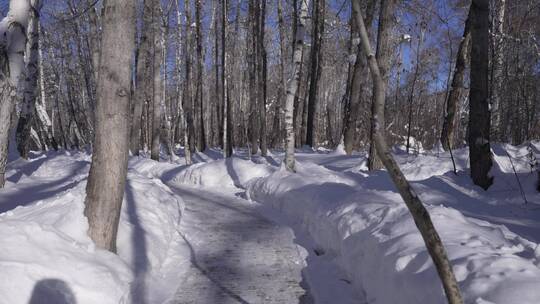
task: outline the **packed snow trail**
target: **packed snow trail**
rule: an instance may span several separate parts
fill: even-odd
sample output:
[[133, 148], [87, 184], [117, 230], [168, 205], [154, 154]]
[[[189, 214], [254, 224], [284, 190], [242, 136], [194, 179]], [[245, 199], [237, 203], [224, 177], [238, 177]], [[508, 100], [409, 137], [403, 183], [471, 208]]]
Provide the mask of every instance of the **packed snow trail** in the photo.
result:
[[304, 260], [294, 241], [294, 235], [290, 228], [272, 222], [259, 215], [254, 204], [231, 195], [221, 194], [206, 191], [200, 188], [191, 188], [186, 186], [170, 185], [171, 189], [185, 201], [185, 208], [179, 233], [189, 246], [191, 253], [191, 268], [179, 284], [179, 288], [170, 304], [213, 304], [242, 303], [246, 304], [265, 303], [271, 304], [276, 303], [311, 303], [310, 297], [304, 289], [301, 272], [304, 265]]

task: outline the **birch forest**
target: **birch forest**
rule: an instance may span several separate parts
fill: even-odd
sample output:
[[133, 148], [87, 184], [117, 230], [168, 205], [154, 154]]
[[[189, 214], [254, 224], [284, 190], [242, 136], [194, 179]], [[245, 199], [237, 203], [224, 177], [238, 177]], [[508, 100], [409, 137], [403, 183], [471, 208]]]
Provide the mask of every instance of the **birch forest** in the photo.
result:
[[0, 303], [28, 303], [344, 303], [532, 303], [540, 303], [540, 267], [540, 160], [540, 0], [0, 0], [0, 239], [5, 239], [6, 251], [0, 254], [0, 273], [6, 272], [5, 282], [0, 282]]

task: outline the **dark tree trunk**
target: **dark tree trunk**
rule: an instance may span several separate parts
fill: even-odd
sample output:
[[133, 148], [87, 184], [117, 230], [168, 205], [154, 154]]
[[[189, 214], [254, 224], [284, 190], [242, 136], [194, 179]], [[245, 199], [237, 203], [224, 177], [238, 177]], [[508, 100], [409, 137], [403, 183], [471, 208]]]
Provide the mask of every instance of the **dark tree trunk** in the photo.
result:
[[136, 86], [134, 94], [133, 103], [134, 103], [133, 110], [130, 145], [130, 150], [134, 155], [138, 155], [141, 148], [141, 135], [143, 110], [145, 103], [150, 101], [149, 95], [151, 92], [151, 88], [148, 83], [148, 79], [152, 69], [152, 60], [150, 49], [151, 45], [149, 44], [153, 41], [151, 25], [152, 27], [152, 0], [143, 0], [143, 21], [141, 31], [136, 70]]
[[469, 99], [469, 113], [468, 140], [470, 155], [471, 176], [475, 184], [486, 190], [490, 187], [493, 182], [493, 177], [489, 177], [489, 172], [492, 166], [492, 162], [490, 148], [490, 117], [488, 97], [489, 51], [489, 0], [473, 0], [470, 8], [471, 26], [471, 79]]
[[195, 0], [195, 15], [196, 37], [197, 70], [196, 96], [195, 101], [197, 104], [199, 117], [198, 121], [197, 136], [197, 149], [202, 152], [206, 149], [205, 124], [204, 116], [203, 81], [203, 76], [204, 70], [203, 65], [203, 61], [202, 28], [201, 22], [202, 6], [202, 0]]
[[318, 85], [322, 72], [322, 45], [324, 32], [325, 14], [325, 0], [314, 0], [312, 16], [313, 14], [312, 31], [312, 47], [310, 57], [311, 63], [310, 70], [310, 78], [307, 113], [306, 140], [306, 144], [312, 147], [316, 146], [317, 142], [315, 126], [315, 117], [316, 119]]

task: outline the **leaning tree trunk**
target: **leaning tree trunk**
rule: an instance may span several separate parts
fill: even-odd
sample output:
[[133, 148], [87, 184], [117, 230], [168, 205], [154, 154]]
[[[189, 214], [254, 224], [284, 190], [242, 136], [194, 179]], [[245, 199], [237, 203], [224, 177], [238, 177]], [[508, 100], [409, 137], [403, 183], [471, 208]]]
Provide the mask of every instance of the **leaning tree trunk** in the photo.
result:
[[[397, 0], [381, 0], [378, 32], [376, 57], [379, 68], [385, 87], [388, 83], [389, 74], [391, 68], [392, 56], [394, 51], [392, 41], [395, 22], [394, 12], [397, 4]], [[377, 154], [374, 142], [376, 124], [375, 115], [375, 95], [373, 95], [372, 106], [372, 111], [370, 135], [370, 146], [368, 162], [368, 166], [369, 170], [376, 170], [381, 169], [383, 165]], [[386, 131], [384, 125], [380, 132]]]
[[35, 111], [38, 74], [39, 42], [39, 12], [41, 5], [40, 0], [32, 0], [30, 4], [32, 8], [30, 11], [30, 16], [28, 24], [26, 53], [27, 59], [25, 66], [25, 78], [23, 84], [23, 96], [20, 114], [16, 134], [17, 148], [22, 158], [26, 159], [28, 155], [31, 136], [31, 129], [34, 118], [33, 115]]
[[448, 151], [453, 148], [453, 142], [456, 125], [456, 111], [464, 90], [464, 80], [470, 41], [470, 25], [471, 21], [470, 14], [471, 9], [469, 9], [469, 15], [466, 21], [463, 36], [459, 46], [451, 87], [446, 106], [446, 114], [443, 123], [441, 135], [441, 143], [444, 149]]
[[290, 172], [295, 172], [295, 159], [294, 155], [295, 143], [295, 134], [293, 117], [294, 111], [294, 101], [297, 93], [300, 80], [300, 73], [302, 62], [304, 44], [305, 26], [308, 15], [309, 0], [302, 0], [300, 9], [299, 18], [297, 23], [297, 28], [294, 29], [296, 35], [295, 39], [293, 55], [293, 70], [292, 77], [288, 84], [285, 112], [286, 143], [285, 160], [286, 167]]
[[[385, 123], [384, 115], [385, 93], [385, 83], [378, 66], [377, 60], [372, 52], [369, 40], [360, 9], [359, 0], [353, 0], [353, 8], [356, 12], [357, 24], [359, 28], [362, 47], [367, 57], [373, 81], [373, 86], [375, 109], [375, 113], [374, 118], [376, 123], [374, 129], [375, 133], [374, 140], [377, 152], [410, 212], [418, 229], [422, 236], [428, 251], [434, 263], [443, 284], [447, 299], [450, 304], [462, 304], [463, 302], [452, 268], [444, 247], [427, 211], [423, 205], [418, 195], [406, 179], [392, 155], [387, 143], [384, 135]], [[359, 85], [358, 81], [352, 85]]]
[[122, 202], [126, 181], [129, 144], [129, 108], [132, 55], [134, 49], [135, 25], [135, 2], [128, 0], [107, 0], [104, 7], [102, 41], [102, 48], [99, 62], [96, 119], [96, 131], [94, 141], [94, 151], [86, 191], [85, 209], [84, 214], [88, 217], [89, 227], [89, 234], [97, 247], [116, 252], [116, 238]]
[[0, 188], [3, 188], [5, 183], [5, 173], [7, 161], [10, 132], [11, 118], [16, 102], [16, 95], [21, 76], [24, 66], [24, 55], [26, 44], [26, 29], [30, 12], [30, 4], [26, 1], [11, 0], [9, 4], [10, 11], [0, 24], [0, 36], [5, 37], [2, 41], [0, 47], [0, 150]]
[[471, 27], [471, 68], [469, 102], [468, 144], [469, 144], [471, 175], [474, 183], [486, 190], [490, 187], [493, 182], [493, 177], [488, 176], [492, 163], [490, 148], [490, 117], [488, 97], [489, 49], [489, 0], [472, 0], [470, 15], [472, 20]]

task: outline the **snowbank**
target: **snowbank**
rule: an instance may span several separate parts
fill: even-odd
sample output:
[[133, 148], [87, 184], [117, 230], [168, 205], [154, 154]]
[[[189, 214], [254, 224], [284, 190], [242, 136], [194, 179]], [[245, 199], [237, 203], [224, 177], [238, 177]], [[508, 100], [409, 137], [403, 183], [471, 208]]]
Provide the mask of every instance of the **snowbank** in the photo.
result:
[[118, 255], [96, 248], [87, 234], [88, 222], [83, 214], [86, 180], [90, 164], [90, 156], [83, 153], [73, 154], [50, 153], [39, 156], [29, 161], [17, 160], [9, 165], [7, 187], [0, 192], [0, 236], [3, 245], [0, 254], [0, 304], [26, 303], [46, 299], [51, 303], [130, 303], [150, 299], [164, 298], [173, 291], [141, 282], [160, 283], [161, 267], [167, 261], [169, 252], [179, 245], [176, 239], [176, 229], [180, 220], [183, 203], [159, 180], [147, 177], [130, 168], [122, 210], [117, 241]]
[[229, 188], [245, 188], [250, 180], [259, 177], [266, 176], [276, 170], [270, 166], [263, 164], [257, 164], [251, 161], [238, 158], [228, 158], [226, 159], [221, 159], [206, 163], [199, 163], [191, 165], [184, 170], [179, 171], [169, 178], [178, 183], [196, 185], [208, 187]]
[[[318, 251], [334, 256], [341, 269], [346, 273], [356, 290], [364, 294], [371, 303], [446, 303], [442, 288], [434, 267], [421, 238], [405, 206], [385, 172], [381, 171], [370, 174], [343, 174], [314, 164], [298, 163], [298, 171], [295, 175], [283, 170], [279, 170], [266, 177], [259, 178], [249, 183], [248, 194], [251, 199], [278, 209], [308, 232], [320, 248]], [[466, 182], [461, 177], [452, 180], [458, 186], [435, 188], [422, 184], [427, 202], [436, 201], [437, 205], [427, 205], [428, 209], [446, 247], [462, 291], [467, 303], [491, 303], [510, 304], [537, 303], [540, 298], [540, 270], [537, 266], [540, 256], [540, 247], [509, 230], [504, 226], [469, 217], [454, 208], [444, 206], [444, 195], [455, 195], [457, 191], [470, 191], [457, 197], [483, 197], [470, 183], [459, 189], [459, 184]], [[429, 178], [443, 178], [435, 175], [451, 170], [446, 163], [421, 156], [404, 169], [417, 180]], [[459, 159], [466, 161], [465, 151], [458, 151]], [[497, 201], [496, 195], [491, 193], [490, 202]], [[461, 204], [479, 204], [472, 199]], [[540, 203], [540, 196], [536, 195], [531, 197]], [[501, 177], [505, 172], [494, 172]]]

